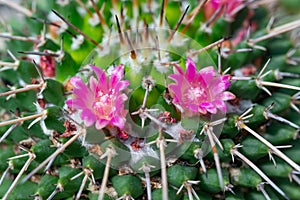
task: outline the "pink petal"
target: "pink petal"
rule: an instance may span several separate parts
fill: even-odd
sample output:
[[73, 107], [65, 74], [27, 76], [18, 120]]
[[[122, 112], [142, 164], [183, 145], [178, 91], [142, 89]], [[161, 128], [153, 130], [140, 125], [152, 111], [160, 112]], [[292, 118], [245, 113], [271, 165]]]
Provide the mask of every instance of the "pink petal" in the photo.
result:
[[188, 58], [186, 64], [187, 68], [186, 69], [186, 76], [187, 80], [191, 82], [195, 81], [195, 78], [197, 71], [195, 64], [190, 58]]
[[111, 121], [112, 124], [117, 127], [121, 129], [123, 129], [125, 124], [125, 118], [116, 116], [117, 117], [114, 117]]
[[[220, 5], [221, 1], [222, 0], [212, 0], [210, 1], [214, 9], [217, 10]], [[209, 4], [209, 3], [210, 2], [206, 3]]]
[[175, 101], [179, 102], [183, 101], [182, 100], [181, 101], [182, 97], [181, 87], [179, 85], [175, 84], [170, 84], [169, 87], [170, 92], [173, 93]]
[[119, 92], [125, 89], [129, 86], [130, 82], [127, 80], [125, 81], [120, 81], [116, 84], [115, 88], [115, 92]]
[[201, 107], [199, 107], [198, 110], [199, 113], [204, 115], [207, 114], [207, 110]]
[[114, 104], [115, 109], [116, 107], [117, 112], [121, 111], [122, 110], [123, 110], [124, 105], [124, 101], [128, 99], [128, 98], [125, 94], [121, 94], [117, 96], [115, 101]]
[[223, 92], [224, 90], [224, 84], [221, 82], [219, 77], [214, 78], [209, 85], [209, 89], [210, 93], [212, 93], [215, 97], [218, 94]]
[[74, 86], [73, 91], [73, 92], [76, 96], [81, 98], [85, 103], [89, 101], [88, 100], [93, 98], [93, 96], [92, 94], [81, 78], [75, 76], [70, 79], [70, 83]]
[[111, 88], [115, 88], [115, 85], [123, 78], [124, 74], [124, 65], [120, 65], [116, 67], [112, 73], [109, 84], [110, 89]]
[[199, 106], [197, 105], [196, 105], [191, 104], [187, 105], [187, 108], [191, 111], [195, 113], [198, 113], [199, 109], [198, 111]]
[[124, 66], [125, 65], [121, 64], [117, 66], [113, 72], [113, 76], [114, 75], [120, 80], [123, 78], [124, 74]]
[[179, 85], [181, 85], [183, 81], [184, 77], [183, 75], [176, 74], [173, 74], [169, 75], [169, 78], [173, 80]]
[[81, 112], [81, 117], [84, 121], [86, 126], [88, 127], [94, 124], [96, 120], [96, 116], [91, 110], [87, 109], [83, 109], [82, 114]]
[[102, 91], [107, 91], [108, 87], [107, 89], [107, 80], [105, 72], [101, 69], [95, 66], [91, 66], [91, 67], [95, 73], [97, 77], [98, 81], [98, 87], [100, 87]]
[[211, 66], [210, 67], [206, 67], [202, 69], [199, 71], [199, 75], [203, 78], [205, 85], [209, 85], [212, 81], [214, 78], [216, 73], [215, 69]]
[[98, 82], [95, 77], [91, 76], [89, 80], [89, 86], [91, 90], [92, 91], [96, 91], [97, 89]]
[[184, 72], [181, 66], [177, 64], [175, 64], [173, 69], [174, 73], [180, 75], [184, 76]]
[[224, 113], [226, 113], [227, 109], [227, 107], [224, 101], [220, 100], [217, 100], [212, 103], [220, 110]]
[[222, 99], [223, 101], [232, 100], [236, 98], [234, 94], [230, 92], [227, 91], [223, 92], [222, 97]]
[[216, 108], [213, 104], [209, 102], [204, 102], [206, 103], [201, 103], [201, 105], [200, 106], [205, 109], [209, 112], [213, 114], [217, 113], [217, 109]]
[[76, 98], [74, 99], [70, 99], [66, 101], [66, 103], [69, 107], [78, 109], [82, 109], [86, 108], [86, 104], [80, 99]]
[[108, 121], [104, 119], [100, 119], [96, 121], [96, 126], [95, 124], [96, 129], [100, 130], [101, 129], [105, 127], [109, 124], [109, 121]]
[[230, 87], [230, 75], [223, 75], [222, 77], [222, 81], [224, 84], [225, 90], [228, 89], [229, 85]]

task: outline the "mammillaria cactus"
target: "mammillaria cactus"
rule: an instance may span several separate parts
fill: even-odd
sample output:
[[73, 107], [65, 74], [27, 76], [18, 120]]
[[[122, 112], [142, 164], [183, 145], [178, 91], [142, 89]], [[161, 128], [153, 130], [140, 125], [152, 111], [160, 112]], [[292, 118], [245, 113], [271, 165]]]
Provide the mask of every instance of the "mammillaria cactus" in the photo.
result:
[[94, 0], [18, 1], [0, 0], [0, 162], [0, 199], [13, 199], [190, 199], [300, 199], [300, 183], [299, 134], [300, 90], [299, 29], [300, 25], [298, 0], [210, 0], [188, 1], [149, 0], [113, 1]]

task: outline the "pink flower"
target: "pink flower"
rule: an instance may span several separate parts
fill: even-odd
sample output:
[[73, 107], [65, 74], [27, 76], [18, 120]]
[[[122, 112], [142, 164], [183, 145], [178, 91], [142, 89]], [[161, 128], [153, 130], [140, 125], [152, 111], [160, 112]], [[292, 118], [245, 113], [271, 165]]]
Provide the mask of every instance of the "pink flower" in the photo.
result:
[[[42, 69], [45, 76], [48, 77], [53, 77], [55, 76], [56, 68], [56, 63], [54, 57], [50, 56], [40, 56], [40, 65]], [[43, 51], [46, 53], [48, 53], [48, 51], [46, 50]]]
[[81, 110], [81, 117], [85, 123], [86, 126], [90, 126], [94, 124], [97, 129], [101, 129], [107, 126], [115, 126], [121, 129], [123, 129], [126, 120], [125, 117], [127, 113], [127, 110], [124, 110], [124, 103], [127, 99], [127, 97], [122, 91], [129, 85], [129, 81], [125, 80], [121, 80], [124, 74], [124, 66], [119, 64], [113, 71], [111, 76], [109, 80], [106, 76], [105, 72], [99, 68], [95, 66], [90, 66], [93, 70], [97, 77], [97, 79], [93, 76], [90, 77], [88, 86], [86, 85], [80, 77], [76, 76], [70, 79], [70, 83], [74, 86], [73, 90], [74, 98], [66, 101], [66, 102], [69, 107]]
[[205, 5], [205, 13], [206, 19], [209, 19], [217, 10], [223, 6], [222, 10], [220, 13], [221, 16], [222, 14], [227, 18], [232, 20], [232, 18], [234, 18], [236, 13], [232, 12], [238, 7], [242, 4], [242, 0], [209, 0]]
[[188, 57], [186, 64], [186, 70], [185, 74], [180, 66], [176, 66], [174, 69], [175, 74], [171, 74], [169, 77], [175, 81], [175, 83], [169, 85], [169, 89], [173, 94], [173, 103], [177, 104], [184, 109], [193, 113], [198, 113], [203, 114], [210, 113], [215, 114], [219, 110], [226, 113], [227, 108], [224, 101], [230, 100], [235, 98], [235, 95], [225, 90], [229, 87], [230, 83], [229, 78], [230, 80], [230, 75], [218, 75], [213, 67], [208, 67], [201, 69], [198, 73], [194, 62]]

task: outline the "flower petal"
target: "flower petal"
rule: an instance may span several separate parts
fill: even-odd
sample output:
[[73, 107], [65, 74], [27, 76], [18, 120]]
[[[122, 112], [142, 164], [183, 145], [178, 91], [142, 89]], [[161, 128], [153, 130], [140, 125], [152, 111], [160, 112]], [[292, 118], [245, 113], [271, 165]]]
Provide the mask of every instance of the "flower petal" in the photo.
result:
[[87, 107], [86, 104], [80, 99], [76, 98], [74, 99], [70, 99], [66, 101], [66, 103], [69, 107], [79, 109], [83, 109]]
[[184, 72], [181, 66], [177, 64], [175, 64], [173, 70], [175, 74], [178, 74], [184, 76]]
[[130, 82], [126, 80], [127, 81], [120, 81], [116, 84], [115, 88], [115, 92], [118, 92], [125, 89], [129, 86]]
[[189, 58], [188, 57], [186, 64], [187, 68], [186, 69], [186, 77], [188, 81], [193, 82], [195, 81], [195, 77], [197, 73], [197, 70], [194, 62]]
[[111, 88], [115, 88], [117, 83], [123, 78], [124, 74], [124, 65], [120, 65], [116, 67], [113, 71], [110, 79], [109, 86]]
[[199, 73], [199, 74], [203, 79], [206, 86], [210, 84], [214, 78], [216, 74], [216, 73], [215, 69], [211, 66], [207, 67], [206, 67], [200, 70]]
[[224, 84], [225, 90], [228, 89], [229, 85], [230, 87], [230, 75], [223, 75], [222, 77], [222, 81]]
[[73, 91], [73, 92], [76, 96], [81, 98], [83, 102], [85, 102], [86, 105], [93, 97], [93, 96], [91, 92], [80, 77], [79, 77], [76, 76], [71, 78], [70, 83], [74, 86]]
[[121, 129], [123, 129], [125, 124], [125, 118], [117, 116], [115, 117], [111, 120], [111, 122], [112, 124], [117, 127]]
[[105, 127], [109, 124], [109, 121], [104, 119], [98, 119], [96, 122], [96, 126], [95, 124], [96, 129], [100, 130], [101, 129]]
[[88, 109], [84, 109], [81, 114], [81, 117], [84, 121], [86, 126], [88, 127], [94, 124], [96, 120], [96, 116], [92, 111]]
[[209, 112], [213, 114], [216, 114], [217, 113], [217, 109], [212, 103], [208, 102], [204, 102], [203, 104], [202, 102], [200, 106]]
[[220, 100], [217, 100], [212, 103], [218, 108], [218, 109], [224, 113], [226, 113], [227, 109], [227, 107], [224, 101]]
[[236, 97], [233, 93], [226, 91], [224, 93], [223, 91], [222, 98], [223, 101], [232, 100], [236, 98]]
[[107, 80], [105, 72], [101, 69], [95, 66], [91, 66], [91, 67], [96, 75], [98, 80], [97, 88], [101, 88], [102, 91], [106, 92], [108, 90], [107, 85]]
[[97, 89], [98, 82], [97, 81], [95, 77], [91, 76], [89, 80], [89, 84], [91, 91], [96, 91]]

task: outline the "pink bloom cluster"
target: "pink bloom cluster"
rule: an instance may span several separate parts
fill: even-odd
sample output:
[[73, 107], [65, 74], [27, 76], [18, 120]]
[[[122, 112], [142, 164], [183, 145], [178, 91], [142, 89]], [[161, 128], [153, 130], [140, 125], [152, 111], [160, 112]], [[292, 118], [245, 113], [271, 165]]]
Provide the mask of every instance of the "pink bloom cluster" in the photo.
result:
[[[56, 68], [56, 64], [55, 59], [51, 56], [40, 56], [40, 65], [42, 69], [45, 76], [48, 77], [55, 77]], [[43, 51], [46, 53], [48, 53], [48, 51], [46, 50]]]
[[195, 64], [189, 57], [186, 63], [186, 72], [184, 72], [180, 66], [175, 66], [174, 71], [175, 73], [168, 76], [176, 82], [169, 85], [169, 89], [173, 94], [173, 103], [177, 104], [187, 111], [191, 111], [192, 113], [196, 113], [205, 114], [210, 113], [215, 114], [219, 111], [226, 112], [227, 108], [224, 101], [235, 99], [235, 95], [225, 90], [230, 86], [230, 75], [219, 75], [213, 67], [208, 67], [201, 69], [198, 73]]
[[122, 79], [124, 75], [124, 66], [119, 64], [113, 71], [109, 81], [104, 71], [99, 68], [95, 66], [90, 66], [96, 75], [97, 79], [93, 76], [90, 77], [88, 87], [81, 78], [77, 76], [71, 78], [70, 83], [74, 86], [73, 90], [74, 98], [66, 101], [66, 102], [69, 107], [81, 110], [81, 117], [85, 123], [86, 126], [90, 126], [94, 124], [97, 129], [101, 129], [107, 126], [115, 126], [121, 129], [123, 129], [126, 120], [125, 117], [127, 113], [127, 110], [124, 110], [124, 103], [127, 99], [127, 97], [122, 91], [129, 85], [129, 81]]
[[222, 5], [223, 7], [223, 8], [220, 14], [225, 14], [223, 15], [228, 18], [232, 18], [236, 15], [233, 12], [237, 7], [241, 5], [243, 0], [209, 0], [205, 5], [205, 15], [207, 19], [211, 17]]

